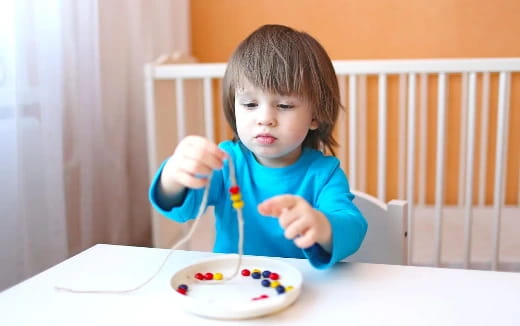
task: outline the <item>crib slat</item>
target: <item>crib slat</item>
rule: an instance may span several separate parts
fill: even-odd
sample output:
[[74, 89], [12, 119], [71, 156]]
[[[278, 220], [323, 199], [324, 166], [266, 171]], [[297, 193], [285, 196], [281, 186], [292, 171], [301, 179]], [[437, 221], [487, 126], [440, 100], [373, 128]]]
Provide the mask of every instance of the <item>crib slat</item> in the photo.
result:
[[398, 163], [397, 174], [398, 198], [402, 199], [406, 197], [405, 192], [405, 170], [406, 166], [405, 162], [406, 158], [406, 87], [407, 79], [405, 74], [399, 74], [399, 80], [398, 119]]
[[340, 102], [344, 109], [340, 111], [338, 119], [339, 146], [339, 155], [341, 164], [343, 171], [347, 172], [347, 166], [346, 162], [347, 154], [347, 129], [346, 122], [347, 120], [346, 111], [348, 107], [346, 103], [346, 75], [337, 75], [340, 97]]
[[487, 166], [487, 155], [489, 127], [489, 94], [490, 76], [489, 72], [482, 73], [482, 75], [481, 114], [480, 141], [479, 176], [479, 205], [484, 206], [485, 204], [486, 176]]
[[185, 126], [185, 113], [184, 102], [185, 104], [184, 97], [184, 80], [181, 78], [177, 78], [175, 83], [176, 87], [176, 108], [177, 130], [177, 138], [178, 136], [177, 142], [180, 142], [182, 138], [186, 135]]
[[[177, 78], [175, 83], [176, 87], [176, 108], [177, 130], [177, 144], [186, 136], [185, 105], [184, 84], [184, 78]], [[184, 234], [188, 232], [191, 223], [185, 223], [180, 226]], [[189, 250], [191, 244], [187, 243], [184, 249]]]
[[147, 135], [148, 145], [149, 179], [153, 178], [157, 168], [157, 164], [156, 159], [157, 155], [156, 146], [156, 136], [155, 132], [156, 128], [155, 119], [155, 110], [154, 81], [152, 75], [153, 65], [148, 63], [145, 67], [145, 99], [146, 105]]
[[420, 109], [419, 134], [420, 132], [419, 140], [420, 142], [418, 150], [419, 151], [418, 155], [419, 159], [418, 168], [418, 201], [419, 205], [425, 205], [426, 199], [426, 164], [427, 142], [427, 131], [428, 87], [428, 74], [420, 74]]
[[509, 120], [510, 102], [511, 80], [511, 73], [506, 71], [506, 80], [505, 101], [505, 105], [506, 117], [504, 125], [504, 133], [505, 131], [504, 140], [504, 160], [503, 171], [504, 175], [503, 180], [503, 199], [501, 203], [502, 208], [506, 207], [505, 206], [506, 200], [506, 180], [508, 180], [508, 173], [509, 171], [507, 167], [508, 154], [509, 132]]
[[213, 105], [213, 95], [211, 87], [211, 78], [203, 78], [203, 86], [204, 108], [205, 134], [207, 138], [213, 141], [215, 140], [214, 133], [214, 128]]
[[387, 81], [386, 74], [380, 74], [378, 81], [378, 91], [379, 95], [378, 110], [379, 114], [378, 133], [378, 197], [381, 201], [386, 202], [386, 160], [387, 146], [386, 142], [387, 136], [386, 137], [387, 119]]
[[468, 94], [467, 90], [468, 86], [468, 74], [466, 73], [461, 74], [462, 79], [461, 92], [460, 120], [460, 124], [459, 137], [460, 141], [459, 150], [459, 159], [458, 188], [458, 206], [463, 207], [464, 205], [464, 193], [465, 189], [463, 185], [464, 185], [465, 175], [465, 165], [466, 150], [467, 150], [466, 146], [467, 138], [466, 140], [467, 116], [467, 98]]
[[464, 244], [464, 268], [469, 268], [471, 259], [472, 227], [472, 212], [473, 182], [474, 148], [475, 128], [476, 94], [476, 72], [469, 73], [468, 90], [468, 112], [467, 135], [467, 146], [466, 169], [465, 196], [464, 202], [465, 206], [464, 213], [465, 211]]
[[435, 254], [433, 264], [435, 266], [440, 266], [441, 262], [441, 251], [442, 229], [442, 217], [444, 201], [444, 189], [445, 167], [445, 149], [446, 137], [445, 133], [446, 127], [446, 99], [447, 79], [445, 73], [440, 73], [438, 77], [437, 111], [438, 116], [437, 121], [436, 170], [435, 199], [435, 229], [434, 238]]
[[358, 163], [357, 168], [358, 172], [357, 181], [358, 189], [362, 191], [366, 191], [366, 163], [368, 150], [367, 149], [367, 130], [368, 126], [367, 119], [367, 75], [358, 75], [358, 124], [359, 128], [358, 132], [359, 138], [358, 136], [357, 161]]
[[[407, 190], [408, 212], [408, 216], [413, 217], [414, 197], [414, 190], [415, 158], [415, 130], [416, 91], [416, 74], [410, 73], [408, 80], [408, 140], [407, 163]], [[409, 217], [408, 222], [408, 240], [411, 245], [408, 248], [408, 257], [413, 257], [413, 247], [414, 241], [413, 225], [414, 219]]]
[[492, 237], [493, 244], [492, 258], [492, 262], [491, 266], [492, 270], [497, 270], [499, 260], [501, 215], [501, 211], [503, 203], [505, 159], [506, 151], [505, 141], [507, 137], [507, 120], [508, 116], [507, 109], [508, 104], [507, 93], [507, 89], [508, 73], [504, 72], [500, 72], [499, 78], [498, 103], [497, 133], [496, 140], [495, 170], [494, 191], [494, 207], [493, 211], [494, 225]]
[[[218, 133], [215, 137], [221, 141], [230, 137], [229, 132], [229, 128], [226, 117], [225, 116], [224, 110], [218, 110], [218, 115], [217, 122], [216, 122], [218, 126]], [[218, 82], [217, 89], [222, 92], [222, 85], [223, 79], [219, 79]]]
[[352, 189], [357, 189], [356, 175], [357, 173], [356, 155], [357, 133], [357, 75], [349, 75], [349, 176], [348, 176], [350, 185]]
[[[155, 95], [153, 74], [154, 64], [147, 64], [145, 67], [144, 77], [145, 75], [145, 97], [146, 109], [147, 131], [148, 161], [148, 172], [149, 180], [152, 180], [158, 166], [157, 162], [156, 133], [155, 134], [156, 129], [155, 100]], [[154, 210], [150, 205], [150, 209], [152, 236], [152, 244], [157, 247], [158, 243], [158, 236], [160, 233], [160, 228], [158, 220], [154, 215]]]

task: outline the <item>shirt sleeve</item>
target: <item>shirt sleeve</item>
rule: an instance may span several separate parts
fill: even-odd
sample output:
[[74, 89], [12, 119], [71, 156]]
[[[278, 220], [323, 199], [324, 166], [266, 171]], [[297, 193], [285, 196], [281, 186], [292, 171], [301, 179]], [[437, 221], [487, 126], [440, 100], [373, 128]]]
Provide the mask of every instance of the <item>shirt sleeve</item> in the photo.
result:
[[[161, 165], [153, 179], [149, 191], [149, 199], [153, 207], [160, 213], [166, 217], [180, 223], [196, 218], [198, 216], [204, 193], [206, 188], [196, 189], [187, 189], [185, 197], [183, 201], [179, 206], [175, 206], [169, 209], [164, 208], [159, 205], [158, 197], [159, 195], [158, 189], [160, 177], [166, 162], [165, 160]], [[202, 211], [205, 211], [209, 205], [214, 205], [214, 194], [219, 192], [218, 188], [222, 186], [222, 173], [219, 171], [214, 171], [212, 175], [211, 183], [208, 194], [207, 203]]]
[[350, 191], [347, 179], [344, 173], [338, 165], [332, 171], [328, 179], [319, 193], [314, 208], [320, 211], [328, 218], [331, 225], [332, 233], [332, 249], [331, 253], [326, 252], [322, 247], [317, 244], [304, 250], [304, 254], [315, 268], [322, 269], [328, 268], [347, 257], [355, 253], [359, 248], [365, 236], [368, 226], [366, 220], [353, 202], [354, 196]]

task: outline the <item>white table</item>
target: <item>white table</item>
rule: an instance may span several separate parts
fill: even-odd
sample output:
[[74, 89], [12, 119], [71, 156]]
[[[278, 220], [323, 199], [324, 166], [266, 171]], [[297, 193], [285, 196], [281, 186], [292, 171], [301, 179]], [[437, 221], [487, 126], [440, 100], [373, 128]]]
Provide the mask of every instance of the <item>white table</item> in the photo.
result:
[[176, 251], [167, 262], [164, 268], [153, 281], [137, 292], [123, 295], [105, 294], [78, 294], [55, 291], [53, 286], [94, 289], [123, 289], [130, 288], [142, 282], [155, 272], [169, 250], [108, 245], [97, 245], [56, 266], [1, 293], [0, 298], [0, 325], [225, 325], [261, 324], [269, 325], [520, 325], [520, 273], [495, 272], [353, 263], [342, 263], [329, 270], [315, 270], [305, 260], [283, 259], [301, 271], [304, 278], [303, 292], [295, 303], [284, 311], [265, 317], [243, 321], [225, 321], [202, 318], [180, 310], [170, 300], [172, 293], [169, 283], [171, 277], [178, 269], [215, 254], [198, 252]]

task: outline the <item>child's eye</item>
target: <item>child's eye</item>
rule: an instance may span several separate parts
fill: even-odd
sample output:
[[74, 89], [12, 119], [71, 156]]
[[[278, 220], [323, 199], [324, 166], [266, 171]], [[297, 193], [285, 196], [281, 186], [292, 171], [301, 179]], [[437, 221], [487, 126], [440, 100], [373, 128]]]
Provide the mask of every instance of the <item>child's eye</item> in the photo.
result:
[[284, 104], [278, 104], [278, 107], [283, 110], [288, 110], [294, 108], [294, 105]]
[[257, 106], [257, 103], [251, 102], [249, 103], [242, 103], [243, 106], [249, 108], [253, 108]]

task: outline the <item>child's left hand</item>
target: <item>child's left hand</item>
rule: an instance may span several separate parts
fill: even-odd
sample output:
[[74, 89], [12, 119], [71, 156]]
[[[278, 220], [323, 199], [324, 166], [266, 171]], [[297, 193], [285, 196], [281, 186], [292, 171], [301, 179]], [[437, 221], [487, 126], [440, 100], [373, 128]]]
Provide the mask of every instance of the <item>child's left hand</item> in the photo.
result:
[[313, 208], [306, 200], [301, 197], [292, 195], [279, 195], [266, 200], [258, 205], [258, 211], [263, 215], [277, 217], [280, 225], [285, 231], [284, 235], [288, 239], [294, 239], [294, 243], [300, 248], [309, 248], [317, 242], [328, 252], [331, 248], [331, 238], [332, 232], [330, 223], [323, 213]]

